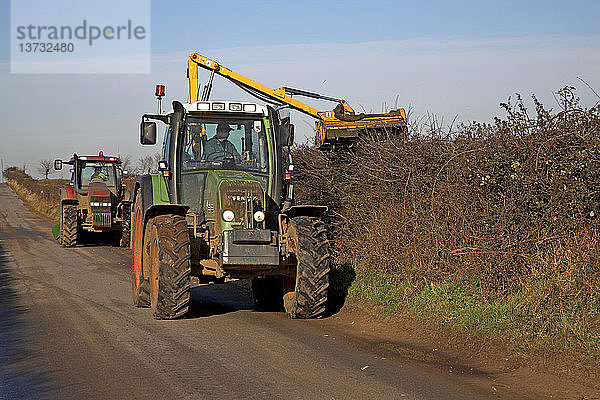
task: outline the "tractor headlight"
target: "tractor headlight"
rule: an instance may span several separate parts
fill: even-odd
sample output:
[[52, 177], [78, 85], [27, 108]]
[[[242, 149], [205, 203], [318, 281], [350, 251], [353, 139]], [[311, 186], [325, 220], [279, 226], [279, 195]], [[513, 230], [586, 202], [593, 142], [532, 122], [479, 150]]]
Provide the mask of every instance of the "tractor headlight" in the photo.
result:
[[227, 222], [230, 222], [234, 220], [235, 216], [233, 211], [229, 210], [224, 210], [222, 216], [223, 220]]
[[254, 219], [256, 222], [260, 222], [264, 221], [265, 217], [265, 215], [263, 211], [256, 211], [254, 214]]

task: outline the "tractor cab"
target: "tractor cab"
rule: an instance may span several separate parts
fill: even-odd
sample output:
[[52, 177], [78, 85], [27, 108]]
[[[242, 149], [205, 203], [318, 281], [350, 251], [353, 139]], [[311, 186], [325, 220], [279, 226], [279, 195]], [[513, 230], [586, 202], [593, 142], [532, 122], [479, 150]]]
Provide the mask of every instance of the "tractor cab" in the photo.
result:
[[117, 194], [117, 171], [115, 163], [108, 163], [104, 161], [82, 161], [79, 166], [80, 171], [77, 175], [79, 179], [77, 183], [80, 190], [85, 191], [91, 186], [99, 184], [105, 186], [114, 193]]
[[116, 197], [119, 193], [119, 187], [118, 182], [121, 177], [121, 171], [119, 167], [121, 163], [119, 158], [110, 156], [104, 156], [103, 152], [99, 152], [98, 156], [77, 156], [75, 153], [68, 163], [73, 166], [72, 175], [71, 180], [79, 191], [83, 194], [87, 193], [90, 186], [100, 185], [108, 188]]
[[197, 213], [208, 219], [219, 222], [218, 231], [239, 228], [264, 228], [264, 212], [270, 212], [270, 206], [281, 193], [273, 191], [273, 186], [269, 184], [274, 170], [278, 168], [280, 160], [269, 157], [269, 147], [274, 146], [266, 113], [238, 116], [221, 113], [192, 113], [187, 114], [177, 150], [178, 170], [181, 177], [179, 191], [181, 203], [189, 205], [191, 212]]
[[[174, 110], [164, 115], [145, 115], [141, 124], [153, 124], [150, 119], [162, 119], [167, 125], [163, 143], [161, 169], [165, 180], [160, 183], [165, 185], [165, 192], [169, 198], [169, 203], [184, 204], [188, 207], [188, 217], [210, 226], [210, 231], [219, 233], [233, 229], [277, 229], [277, 216], [287, 196], [284, 183], [282, 146], [288, 145], [290, 139], [289, 122], [283, 121], [276, 110], [253, 103], [240, 103], [225, 101], [207, 101], [185, 104], [177, 103]], [[288, 135], [284, 139], [280, 132], [286, 128]]]
[[105, 156], [102, 151], [96, 156], [78, 156], [74, 154], [67, 164], [73, 165], [71, 181], [73, 184], [73, 188], [79, 197], [93, 207], [100, 202], [112, 208], [117, 205], [122, 196], [122, 185], [120, 184], [122, 173], [120, 166], [121, 163], [119, 157]]

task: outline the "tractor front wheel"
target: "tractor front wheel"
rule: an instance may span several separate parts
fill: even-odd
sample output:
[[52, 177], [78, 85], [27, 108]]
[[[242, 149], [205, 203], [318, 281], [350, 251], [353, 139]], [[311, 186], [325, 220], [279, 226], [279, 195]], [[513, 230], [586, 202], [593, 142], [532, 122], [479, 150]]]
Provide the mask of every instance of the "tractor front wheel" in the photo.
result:
[[297, 262], [295, 284], [290, 285], [291, 290], [284, 294], [283, 299], [286, 314], [291, 318], [316, 318], [324, 314], [327, 297], [327, 292], [329, 285], [330, 257], [330, 250], [324, 225], [319, 218], [300, 216], [291, 219], [289, 226], [289, 235], [291, 239]]
[[150, 283], [150, 300], [153, 313], [155, 319], [173, 319], [185, 316], [188, 312], [190, 301], [191, 277], [191, 259], [189, 235], [185, 218], [181, 215], [171, 214], [167, 214], [154, 217], [148, 221], [145, 236], [148, 235], [148, 241], [144, 240], [144, 248], [144, 258], [148, 254], [151, 274]]
[[76, 205], [68, 204], [64, 204], [62, 208], [60, 232], [60, 242], [63, 247], [72, 247], [76, 245], [77, 241], [78, 226], [77, 207]]
[[142, 209], [141, 196], [139, 193], [135, 202], [132, 220], [132, 236], [131, 241], [132, 255], [131, 272], [132, 286], [133, 304], [137, 307], [150, 307], [150, 286], [149, 281], [144, 275], [144, 261], [148, 264], [147, 260], [148, 256], [144, 257], [143, 252], [144, 248], [143, 243], [143, 232]]

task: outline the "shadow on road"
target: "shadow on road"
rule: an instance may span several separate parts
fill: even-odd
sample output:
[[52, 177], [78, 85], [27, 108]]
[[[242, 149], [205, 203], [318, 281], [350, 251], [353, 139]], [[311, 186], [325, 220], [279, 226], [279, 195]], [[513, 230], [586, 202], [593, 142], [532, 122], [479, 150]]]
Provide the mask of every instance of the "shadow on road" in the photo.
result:
[[[254, 300], [252, 294], [252, 287], [251, 280], [240, 280], [217, 284], [208, 284], [192, 288], [191, 295], [191, 306], [187, 318], [198, 318], [224, 314], [242, 310], [256, 310]], [[327, 318], [339, 312], [343, 306], [347, 297], [349, 288], [355, 279], [356, 274], [353, 268], [350, 264], [342, 264], [333, 269], [330, 273], [330, 283], [328, 295], [328, 299], [323, 317]]]
[[102, 246], [115, 247], [119, 247], [119, 240], [114, 232], [109, 232], [105, 233], [101, 232], [89, 232], [83, 231], [78, 234], [77, 242], [77, 246], [92, 247]]
[[333, 267], [330, 273], [329, 282], [328, 300], [326, 306], [326, 310], [323, 316], [326, 318], [338, 313], [342, 308], [348, 295], [348, 290], [356, 278], [356, 274], [353, 267], [349, 262]]
[[198, 318], [224, 314], [242, 310], [254, 310], [255, 306], [251, 291], [251, 283], [247, 280], [241, 280], [216, 284], [208, 284], [192, 288], [191, 295], [191, 306], [187, 318]]
[[38, 358], [29, 340], [30, 334], [35, 327], [25, 321], [26, 308], [19, 304], [19, 296], [24, 295], [15, 288], [16, 279], [1, 237], [0, 240], [0, 399], [44, 399], [55, 398], [54, 389], [49, 375], [42, 371], [44, 363], [35, 359]]

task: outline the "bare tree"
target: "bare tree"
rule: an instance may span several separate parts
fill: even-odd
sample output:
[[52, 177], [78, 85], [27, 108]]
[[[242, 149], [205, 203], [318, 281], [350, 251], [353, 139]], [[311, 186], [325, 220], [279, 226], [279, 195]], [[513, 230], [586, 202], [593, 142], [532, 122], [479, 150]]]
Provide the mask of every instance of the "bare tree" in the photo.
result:
[[39, 162], [38, 172], [41, 174], [45, 175], [45, 179], [48, 179], [48, 175], [53, 172], [53, 161], [48, 159], [44, 159]]
[[141, 175], [146, 174], [151, 172], [152, 168], [153, 161], [152, 156], [143, 156], [137, 161], [136, 172]]
[[131, 167], [132, 169], [132, 165], [131, 156], [129, 155], [125, 155], [120, 157], [121, 163], [121, 169], [124, 171], [128, 171], [130, 172]]
[[154, 155], [150, 155], [142, 157], [138, 160], [136, 170], [141, 176], [142, 174], [155, 173], [158, 171], [158, 163], [161, 159], [160, 153], [155, 153]]

